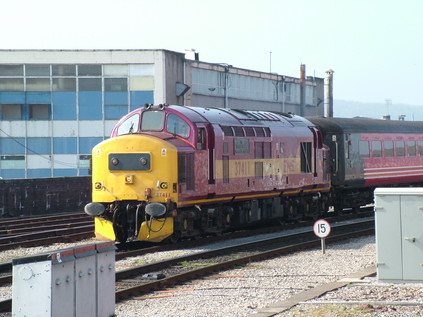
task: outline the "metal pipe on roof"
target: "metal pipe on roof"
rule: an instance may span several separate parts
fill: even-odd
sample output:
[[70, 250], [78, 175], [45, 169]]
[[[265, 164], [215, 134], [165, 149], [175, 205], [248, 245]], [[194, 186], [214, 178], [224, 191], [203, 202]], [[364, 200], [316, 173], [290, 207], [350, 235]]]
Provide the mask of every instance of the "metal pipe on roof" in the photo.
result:
[[305, 72], [306, 72], [305, 68], [305, 64], [301, 64], [300, 67], [300, 116], [304, 116], [305, 110], [305, 94], [306, 90], [305, 85]]
[[333, 117], [333, 76], [334, 70], [330, 69], [326, 71], [327, 77], [326, 75], [325, 86], [326, 90], [325, 103], [325, 116], [328, 117]]

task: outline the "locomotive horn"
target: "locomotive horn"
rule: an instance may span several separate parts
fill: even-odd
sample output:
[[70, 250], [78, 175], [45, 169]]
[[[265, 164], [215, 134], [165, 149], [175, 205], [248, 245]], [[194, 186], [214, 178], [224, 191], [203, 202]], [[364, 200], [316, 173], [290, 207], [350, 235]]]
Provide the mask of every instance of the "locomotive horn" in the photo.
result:
[[88, 203], [84, 208], [85, 213], [91, 216], [98, 216], [102, 215], [105, 211], [105, 209], [104, 205], [96, 202], [90, 202], [92, 203]]
[[149, 203], [145, 208], [145, 213], [155, 218], [157, 218], [163, 216], [166, 212], [166, 207], [163, 205], [159, 203]]

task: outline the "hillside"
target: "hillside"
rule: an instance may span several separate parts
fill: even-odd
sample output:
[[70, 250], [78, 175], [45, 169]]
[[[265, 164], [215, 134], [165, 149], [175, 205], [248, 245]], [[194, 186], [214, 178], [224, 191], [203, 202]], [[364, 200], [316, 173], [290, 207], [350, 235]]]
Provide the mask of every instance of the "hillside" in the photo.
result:
[[374, 118], [381, 118], [385, 115], [389, 113], [391, 116], [391, 120], [398, 120], [398, 115], [405, 115], [405, 120], [412, 121], [423, 121], [423, 106], [408, 105], [402, 104], [394, 104], [388, 105], [384, 103], [363, 103], [354, 101], [338, 100], [334, 100], [334, 117], [353, 117], [358, 116]]

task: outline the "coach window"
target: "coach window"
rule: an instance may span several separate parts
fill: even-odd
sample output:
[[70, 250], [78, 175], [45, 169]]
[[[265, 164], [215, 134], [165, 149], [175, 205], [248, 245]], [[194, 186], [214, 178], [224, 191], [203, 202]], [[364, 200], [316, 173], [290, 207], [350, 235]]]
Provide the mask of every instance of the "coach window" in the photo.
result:
[[418, 152], [420, 156], [423, 156], [423, 141], [418, 141]]
[[396, 156], [405, 156], [405, 145], [404, 141], [396, 141]]
[[380, 141], [372, 141], [372, 157], [381, 157], [382, 155], [382, 142]]
[[184, 120], [177, 116], [173, 114], [169, 114], [167, 120], [166, 131], [172, 133], [172, 134], [180, 136], [184, 138], [188, 138], [190, 134], [190, 130], [188, 125]]
[[408, 147], [408, 156], [416, 156], [416, 142], [414, 141], [408, 141], [407, 145]]
[[369, 145], [369, 141], [363, 141], [361, 140], [359, 144], [359, 152], [360, 158], [368, 158], [370, 156]]
[[394, 155], [394, 145], [393, 141], [384, 141], [384, 157], [393, 157]]

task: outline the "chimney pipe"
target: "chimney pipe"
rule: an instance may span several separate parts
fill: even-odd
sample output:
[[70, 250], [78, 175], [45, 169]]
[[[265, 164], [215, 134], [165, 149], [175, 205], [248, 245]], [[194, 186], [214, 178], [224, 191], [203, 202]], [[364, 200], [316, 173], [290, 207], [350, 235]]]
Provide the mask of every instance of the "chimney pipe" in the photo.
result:
[[330, 69], [326, 71], [327, 77], [326, 75], [325, 86], [326, 90], [325, 107], [325, 116], [328, 117], [333, 117], [333, 76], [334, 70]]
[[304, 116], [305, 112], [305, 91], [306, 93], [305, 84], [305, 78], [306, 68], [305, 70], [306, 65], [305, 64], [301, 64], [300, 67], [300, 116]]

